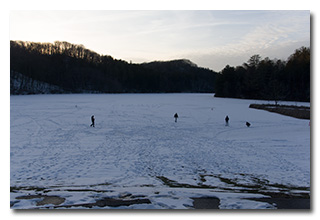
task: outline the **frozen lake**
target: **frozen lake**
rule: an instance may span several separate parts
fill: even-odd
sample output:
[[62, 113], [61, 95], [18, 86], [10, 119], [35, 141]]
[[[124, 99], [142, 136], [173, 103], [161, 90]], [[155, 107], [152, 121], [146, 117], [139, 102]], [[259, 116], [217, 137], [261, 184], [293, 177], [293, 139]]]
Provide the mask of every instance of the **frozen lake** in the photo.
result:
[[[243, 198], [268, 198], [270, 192], [292, 195], [302, 193], [308, 194], [310, 185], [310, 133], [309, 120], [303, 120], [255, 109], [249, 109], [249, 104], [262, 101], [218, 98], [214, 98], [212, 94], [73, 94], [71, 95], [35, 95], [10, 97], [10, 144], [11, 209], [22, 209], [52, 207], [56, 206], [52, 204], [39, 205], [42, 196], [55, 196], [65, 199], [59, 203], [59, 208], [86, 208], [75, 205], [93, 203], [100, 199], [107, 198], [130, 200], [151, 201], [147, 203], [118, 206], [94, 206], [91, 208], [168, 209], [187, 209], [192, 208], [193, 197], [217, 197], [220, 201], [219, 209], [259, 209], [276, 208], [276, 206], [265, 202], [250, 200]], [[90, 127], [92, 114], [96, 119], [96, 127]], [[224, 118], [227, 114], [230, 118], [229, 126], [225, 126]], [[176, 124], [173, 117], [176, 112], [179, 116]], [[251, 123], [251, 127], [245, 127], [246, 120]], [[298, 105], [309, 105], [309, 103], [298, 103]], [[39, 195], [27, 198], [26, 195]]]

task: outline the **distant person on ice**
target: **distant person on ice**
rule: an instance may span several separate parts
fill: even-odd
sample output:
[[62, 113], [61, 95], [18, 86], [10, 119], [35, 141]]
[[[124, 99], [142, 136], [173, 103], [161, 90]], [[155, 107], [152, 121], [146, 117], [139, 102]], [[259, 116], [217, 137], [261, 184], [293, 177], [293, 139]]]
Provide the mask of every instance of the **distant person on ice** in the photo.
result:
[[174, 114], [175, 122], [177, 122], [178, 114], [176, 113]]
[[229, 124], [229, 119], [228, 114], [225, 119], [226, 125], [227, 127]]
[[91, 121], [93, 123], [89, 126], [91, 127], [95, 127], [95, 118], [93, 114], [91, 117]]

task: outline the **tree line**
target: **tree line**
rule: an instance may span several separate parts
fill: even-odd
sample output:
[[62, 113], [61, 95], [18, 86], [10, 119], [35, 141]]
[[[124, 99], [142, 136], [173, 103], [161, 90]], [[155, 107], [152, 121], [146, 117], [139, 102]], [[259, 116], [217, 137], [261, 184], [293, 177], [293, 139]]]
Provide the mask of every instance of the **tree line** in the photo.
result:
[[[215, 92], [215, 97], [225, 97], [273, 100], [277, 103], [280, 100], [310, 101], [310, 48], [302, 47], [298, 49], [285, 61], [277, 59], [272, 60], [267, 57], [263, 59], [258, 55], [253, 55], [247, 62], [240, 66], [232, 67], [228, 65], [218, 73], [208, 69], [200, 67], [188, 60], [158, 61], [140, 64], [132, 64], [122, 60], [118, 60], [108, 55], [101, 55], [80, 45], [57, 41], [53, 43], [41, 43], [18, 41], [10, 41], [10, 54], [11, 80], [18, 79], [21, 85], [33, 85], [42, 82], [55, 86], [51, 91], [58, 92], [80, 93], [84, 92], [105, 93], [149, 93], [172, 92]], [[10, 94], [23, 94], [34, 93], [34, 91], [15, 91]], [[24, 86], [25, 89], [31, 86]]]
[[[177, 60], [165, 62], [156, 62], [140, 64], [132, 64], [122, 60], [118, 60], [108, 55], [101, 55], [80, 45], [57, 41], [53, 43], [41, 43], [18, 41], [10, 41], [10, 59], [11, 79], [19, 78], [20, 81], [26, 79], [39, 81], [60, 87], [61, 91], [73, 93], [91, 92], [98, 93], [144, 93], [177, 92], [214, 92], [214, 87], [215, 77], [217, 73], [211, 70], [199, 67], [187, 60]], [[29, 91], [23, 91], [24, 95]], [[22, 73], [25, 77], [18, 75]], [[32, 82], [27, 83], [32, 85]]]
[[254, 55], [245, 63], [241, 66], [232, 67], [228, 65], [216, 76], [215, 87], [215, 96], [218, 97], [244, 98], [249, 99], [257, 99], [272, 100], [277, 104], [279, 100], [310, 101], [310, 48], [302, 47], [298, 49], [285, 61], [277, 59], [272, 60], [267, 57], [263, 59], [258, 55]]

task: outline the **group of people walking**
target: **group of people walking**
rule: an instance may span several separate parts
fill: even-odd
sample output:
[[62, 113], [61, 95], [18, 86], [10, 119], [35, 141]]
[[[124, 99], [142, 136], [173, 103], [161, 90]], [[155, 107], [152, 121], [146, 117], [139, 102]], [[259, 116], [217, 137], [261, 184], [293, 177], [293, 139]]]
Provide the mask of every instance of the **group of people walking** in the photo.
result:
[[[228, 114], [225, 118], [226, 126], [229, 126], [229, 119]], [[177, 122], [178, 116], [178, 114], [176, 113], [174, 114], [175, 122]], [[246, 122], [246, 126], [249, 127], [250, 127], [251, 124], [248, 122]]]
[[[226, 126], [230, 125], [229, 124], [229, 119], [228, 114], [225, 118]], [[252, 125], [248, 122], [246, 122], [246, 126], [249, 127]]]
[[[229, 126], [229, 120], [230, 120], [228, 116], [228, 114], [225, 118], [226, 126]], [[176, 113], [174, 114], [175, 122], [177, 122], [178, 116], [178, 114]], [[246, 126], [249, 127], [252, 125], [248, 122], [246, 122]]]
[[[92, 122], [90, 126], [91, 127], [95, 127], [95, 118], [93, 114], [91, 117], [91, 122]], [[228, 114], [225, 118], [226, 126], [229, 126], [229, 119]], [[176, 123], [178, 118], [179, 117], [177, 113], [176, 114], [175, 112], [174, 117]], [[249, 127], [250, 127], [251, 124], [248, 122], [246, 122], [246, 126]]]

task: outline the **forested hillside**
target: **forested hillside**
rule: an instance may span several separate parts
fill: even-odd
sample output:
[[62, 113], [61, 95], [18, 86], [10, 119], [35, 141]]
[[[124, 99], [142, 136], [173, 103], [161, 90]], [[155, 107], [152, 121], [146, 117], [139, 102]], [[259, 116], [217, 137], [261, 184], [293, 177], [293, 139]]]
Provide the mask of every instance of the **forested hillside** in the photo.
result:
[[[137, 93], [182, 92], [214, 92], [214, 84], [216, 73], [208, 69], [198, 67], [190, 61], [186, 60], [178, 60], [166, 62], [157, 62], [141, 64], [132, 64], [122, 60], [118, 60], [106, 55], [100, 55], [86, 48], [82, 45], [77, 45], [66, 42], [40, 43], [17, 41], [10, 41], [10, 48], [11, 88], [11, 94], [25, 94], [44, 93], [39, 90], [30, 90], [30, 86], [24, 85], [34, 85], [34, 81], [38, 83], [42, 82], [53, 87], [52, 91], [56, 93], [80, 93], [84, 92], [101, 93]], [[18, 84], [16, 79], [19, 79]]]
[[215, 92], [215, 97], [224, 97], [258, 99], [272, 100], [276, 102], [283, 100], [310, 101], [310, 48], [302, 47], [298, 49], [285, 61], [276, 59], [272, 60], [267, 57], [263, 59], [258, 55], [253, 55], [247, 62], [240, 66], [232, 67], [228, 65], [219, 73], [198, 66], [190, 61], [185, 59], [169, 61], [158, 61], [140, 64], [134, 64], [105, 55], [100, 55], [80, 45], [71, 44], [67, 42], [40, 43], [17, 41], [10, 41], [10, 52], [11, 78], [11, 94], [63, 93], [156, 93], [179, 92]]
[[180, 60], [166, 61], [158, 61], [147, 63], [142, 64], [142, 66], [149, 70], [152, 70], [158, 72], [164, 80], [161, 80], [165, 82], [161, 85], [161, 89], [172, 92], [176, 92], [183, 91], [190, 92], [194, 91], [203, 92], [214, 91], [214, 85], [216, 74], [210, 70], [204, 68], [200, 68], [195, 64], [190, 61], [185, 59]]
[[286, 61], [278, 60], [279, 59], [271, 60], [268, 58], [263, 59], [258, 55], [253, 56], [245, 63], [242, 66], [232, 67], [228, 65], [217, 75], [215, 87], [215, 96], [220, 97], [246, 98], [253, 99], [257, 99], [274, 100], [276, 103], [280, 100], [310, 101], [310, 48], [302, 47], [296, 50]]

